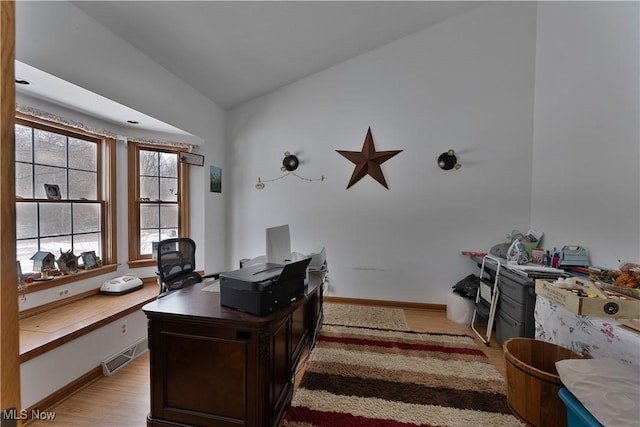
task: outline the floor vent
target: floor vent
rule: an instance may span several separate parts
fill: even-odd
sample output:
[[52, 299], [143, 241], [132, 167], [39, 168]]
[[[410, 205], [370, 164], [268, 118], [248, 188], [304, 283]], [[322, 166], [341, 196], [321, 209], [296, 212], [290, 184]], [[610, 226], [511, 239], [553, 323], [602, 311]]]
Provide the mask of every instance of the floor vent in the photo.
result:
[[108, 358], [101, 362], [104, 376], [110, 376], [148, 350], [148, 345], [147, 338], [145, 337], [126, 349]]

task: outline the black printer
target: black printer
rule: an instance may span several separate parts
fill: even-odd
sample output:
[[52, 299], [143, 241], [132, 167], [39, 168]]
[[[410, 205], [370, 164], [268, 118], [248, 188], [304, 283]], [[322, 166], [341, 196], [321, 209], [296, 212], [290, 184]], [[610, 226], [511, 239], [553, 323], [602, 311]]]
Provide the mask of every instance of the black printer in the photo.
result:
[[304, 282], [306, 275], [306, 270], [312, 258], [306, 258], [299, 261], [286, 264], [264, 263], [254, 265], [229, 272], [220, 274], [220, 297], [221, 305], [259, 316], [268, 314], [280, 308], [287, 306], [304, 297]]

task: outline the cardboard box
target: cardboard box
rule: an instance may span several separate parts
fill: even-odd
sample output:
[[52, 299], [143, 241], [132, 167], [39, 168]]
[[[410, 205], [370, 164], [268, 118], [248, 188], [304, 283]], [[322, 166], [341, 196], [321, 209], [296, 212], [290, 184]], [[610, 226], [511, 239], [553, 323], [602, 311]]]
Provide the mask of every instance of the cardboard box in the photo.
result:
[[581, 289], [584, 292], [596, 297], [583, 296], [579, 296], [570, 289], [559, 287], [544, 279], [536, 279], [535, 293], [556, 303], [577, 314], [598, 317], [603, 317], [629, 319], [636, 319], [640, 318], [640, 300], [610, 291], [603, 292], [591, 280], [574, 278], [570, 279], [575, 290]]

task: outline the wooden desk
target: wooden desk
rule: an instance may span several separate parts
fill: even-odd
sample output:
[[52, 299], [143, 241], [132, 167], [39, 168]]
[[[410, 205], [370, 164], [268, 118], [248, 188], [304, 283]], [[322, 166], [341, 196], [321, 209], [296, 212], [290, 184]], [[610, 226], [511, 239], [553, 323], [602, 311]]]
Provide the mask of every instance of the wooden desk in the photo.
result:
[[147, 421], [147, 426], [276, 426], [292, 398], [295, 370], [305, 346], [313, 344], [322, 320], [322, 301], [324, 273], [311, 272], [309, 276], [309, 286], [306, 292], [306, 298], [266, 316], [254, 316], [220, 305], [220, 293], [203, 290], [207, 283], [197, 284], [145, 305], [143, 309], [149, 320], [151, 406]]

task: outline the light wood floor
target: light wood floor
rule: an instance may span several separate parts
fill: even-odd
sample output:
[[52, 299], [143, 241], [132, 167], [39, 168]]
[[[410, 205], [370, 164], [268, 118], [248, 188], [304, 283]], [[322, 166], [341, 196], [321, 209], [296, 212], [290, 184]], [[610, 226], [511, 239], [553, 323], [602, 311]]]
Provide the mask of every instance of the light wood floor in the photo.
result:
[[[26, 424], [30, 427], [49, 427], [54, 426], [77, 427], [119, 427], [146, 427], [146, 417], [150, 406], [149, 353], [147, 352], [131, 363], [110, 377], [104, 377], [90, 384], [51, 409], [55, 414], [55, 420], [35, 420]], [[409, 309], [405, 309], [405, 315], [412, 330], [422, 332], [441, 332], [466, 334], [472, 336], [491, 361], [505, 377], [506, 370], [502, 347], [493, 339], [490, 346], [485, 346], [469, 327], [457, 324], [448, 320], [444, 311]], [[298, 379], [303, 372], [302, 368], [297, 375]]]

